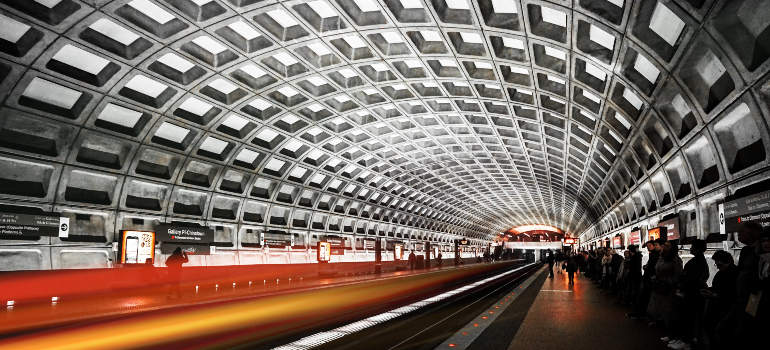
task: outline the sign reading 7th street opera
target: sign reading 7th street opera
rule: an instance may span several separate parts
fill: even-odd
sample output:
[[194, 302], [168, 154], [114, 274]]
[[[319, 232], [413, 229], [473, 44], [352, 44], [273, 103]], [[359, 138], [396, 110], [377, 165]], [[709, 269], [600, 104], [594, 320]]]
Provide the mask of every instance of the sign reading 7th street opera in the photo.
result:
[[52, 215], [38, 215], [20, 214], [0, 213], [0, 236], [7, 237], [42, 237], [40, 236], [67, 238], [69, 236], [70, 226], [69, 218]]
[[724, 218], [725, 232], [729, 233], [736, 232], [741, 222], [746, 221], [754, 221], [760, 223], [764, 227], [770, 226], [770, 191], [768, 191], [744, 197], [724, 203]]

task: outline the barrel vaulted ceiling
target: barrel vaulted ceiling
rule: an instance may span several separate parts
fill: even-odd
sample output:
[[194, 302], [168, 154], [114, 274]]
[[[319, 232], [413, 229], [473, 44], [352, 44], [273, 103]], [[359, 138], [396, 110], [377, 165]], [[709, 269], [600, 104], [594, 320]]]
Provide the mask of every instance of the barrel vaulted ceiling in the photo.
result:
[[527, 224], [547, 224], [575, 233], [594, 227], [622, 205], [627, 221], [655, 212], [765, 166], [768, 141], [766, 118], [769, 3], [764, 1], [630, 0], [537, 1], [533, 0], [294, 0], [0, 0], [0, 127], [0, 194], [6, 203], [38, 203], [273, 227], [324, 231], [375, 232], [375, 225], [439, 234], [489, 238], [512, 227]]

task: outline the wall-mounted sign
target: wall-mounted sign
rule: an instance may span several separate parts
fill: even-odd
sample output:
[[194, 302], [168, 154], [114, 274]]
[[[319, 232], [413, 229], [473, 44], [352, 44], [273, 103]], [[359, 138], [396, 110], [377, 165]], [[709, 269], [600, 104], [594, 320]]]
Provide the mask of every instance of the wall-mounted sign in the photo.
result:
[[648, 231], [648, 241], [651, 241], [656, 240], [660, 238], [660, 234], [661, 228], [659, 227], [655, 227], [657, 228], [652, 228], [649, 230]]
[[737, 232], [740, 223], [746, 221], [754, 221], [760, 223], [763, 227], [770, 226], [770, 190], [753, 195], [733, 200], [724, 203], [724, 220], [725, 232], [730, 233]]
[[679, 219], [680, 218], [676, 217], [659, 223], [658, 226], [665, 229], [660, 230], [666, 232], [667, 240], [674, 240], [680, 238], [679, 223]]
[[367, 250], [374, 250], [375, 248], [376, 241], [371, 239], [365, 239], [363, 242], [363, 248]]
[[403, 250], [402, 245], [398, 244], [397, 243], [394, 247], [394, 259], [397, 260], [402, 260], [403, 258]]
[[320, 262], [329, 262], [331, 257], [331, 247], [330, 243], [326, 242], [320, 242], [318, 243], [317, 256], [317, 260]]
[[263, 246], [274, 247], [289, 247], [294, 245], [294, 236], [291, 234], [280, 233], [262, 232], [262, 242]]
[[725, 235], [727, 231], [726, 230], [726, 221], [724, 204], [718, 204], [718, 215], [720, 231], [720, 235]]
[[640, 231], [632, 231], [631, 233], [630, 231], [629, 240], [631, 245], [637, 245], [637, 247], [640, 243], [640, 239], [641, 239], [640, 235]]
[[574, 245], [576, 243], [576, 239], [574, 238], [565, 238], [564, 240], [564, 244]]
[[121, 231], [120, 252], [119, 262], [125, 264], [138, 264], [153, 263], [155, 259], [155, 233], [147, 231]]
[[620, 248], [622, 245], [621, 237], [613, 237], [613, 248]]
[[181, 248], [187, 255], [211, 255], [211, 246], [207, 245], [199, 244], [184, 244], [166, 243], [162, 243], [161, 246], [161, 254], [172, 254], [177, 247]]
[[175, 226], [158, 225], [155, 229], [156, 237], [157, 240], [163, 242], [172, 242], [180, 244], [192, 243], [197, 244], [207, 244], [214, 241], [214, 235], [215, 231], [213, 229], [203, 228], [175, 227]]
[[12, 239], [14, 237], [56, 237], [65, 238], [69, 236], [70, 229], [69, 218], [52, 215], [36, 215], [22, 214], [0, 213], [0, 237], [8, 237]]
[[335, 236], [326, 236], [326, 242], [330, 243], [331, 255], [344, 255], [345, 245], [345, 240], [343, 237]]

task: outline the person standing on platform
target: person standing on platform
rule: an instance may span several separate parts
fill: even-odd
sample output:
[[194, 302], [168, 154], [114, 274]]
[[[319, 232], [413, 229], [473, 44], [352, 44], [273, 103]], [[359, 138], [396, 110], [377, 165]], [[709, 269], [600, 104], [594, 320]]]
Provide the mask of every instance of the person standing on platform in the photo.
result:
[[562, 273], [562, 269], [563, 271], [562, 265], [565, 259], [562, 251], [557, 251], [554, 257], [555, 261], [555, 265], [557, 273]]
[[613, 292], [615, 294], [619, 293], [618, 301], [614, 305], [623, 305], [623, 302], [625, 295], [626, 286], [628, 282], [628, 275], [630, 270], [630, 266], [631, 254], [627, 249], [624, 253], [624, 257], [617, 274], [616, 282], [616, 286]]
[[651, 240], [645, 244], [649, 254], [647, 263], [643, 266], [643, 273], [642, 283], [638, 298], [633, 312], [626, 314], [633, 319], [644, 320], [646, 315], [653, 288], [653, 278], [655, 275], [655, 268], [660, 256], [660, 240]]
[[683, 263], [678, 254], [678, 244], [674, 241], [668, 241], [662, 246], [661, 255], [655, 267], [656, 272], [653, 283], [653, 291], [648, 310], [655, 321], [650, 323], [650, 327], [663, 327], [669, 335], [660, 339], [668, 342], [674, 339], [672, 337], [676, 331], [674, 322], [676, 315], [675, 311], [676, 297], [675, 289], [681, 278], [683, 270]]
[[585, 257], [584, 252], [573, 252], [573, 256], [575, 259], [576, 267], [576, 271], [577, 273], [582, 272], [584, 272]]
[[443, 266], [442, 259], [442, 254], [439, 250], [437, 257], [437, 263], [438, 267], [442, 267]]
[[585, 273], [587, 278], [592, 279], [594, 278], [595, 272], [596, 258], [596, 254], [594, 250], [591, 250], [585, 254], [586, 256], [586, 260]]
[[416, 259], [416, 255], [413, 249], [408, 257], [408, 264], [410, 265], [410, 269], [413, 271], [415, 267]]
[[738, 227], [738, 241], [744, 245], [740, 252], [738, 263], [738, 276], [736, 284], [736, 300], [725, 318], [717, 325], [716, 336], [719, 349], [733, 348], [738, 349], [750, 349], [756, 335], [754, 328], [754, 319], [746, 310], [751, 293], [759, 281], [758, 270], [758, 253], [759, 238], [763, 230], [762, 225], [756, 222], [745, 221]]
[[616, 249], [611, 249], [611, 266], [610, 283], [609, 287], [611, 291], [612, 295], [616, 295], [618, 291], [619, 275], [621, 269], [623, 265], [626, 258], [618, 253]]
[[691, 242], [690, 253], [694, 256], [684, 266], [681, 279], [678, 286], [677, 294], [679, 307], [676, 308], [678, 313], [676, 318], [678, 326], [674, 336], [675, 340], [670, 340], [669, 347], [678, 350], [689, 350], [695, 334], [700, 334], [700, 321], [702, 317], [705, 300], [699, 291], [706, 289], [708, 279], [710, 275], [708, 264], [704, 255], [707, 248], [707, 244], [704, 240], [696, 239]]
[[576, 270], [577, 272], [578, 266], [577, 257], [574, 255], [572, 251], [567, 252], [566, 263], [566, 271], [568, 275], [569, 281], [568, 283], [574, 285], [574, 277]]
[[168, 268], [168, 278], [169, 290], [167, 295], [167, 299], [172, 299], [172, 292], [175, 292], [178, 300], [182, 297], [182, 293], [180, 289], [180, 283], [182, 268], [182, 264], [190, 262], [185, 252], [182, 251], [181, 247], [177, 247], [166, 261], [166, 265]]
[[553, 266], [554, 268], [555, 259], [553, 253], [549, 248], [546, 252], [547, 254], [546, 260], [548, 264], [549, 268], [549, 278], [553, 278], [554, 277], [554, 273]]
[[[758, 302], [753, 316], [757, 324], [756, 329], [765, 331], [770, 330], [770, 231], [767, 228], [760, 237], [758, 248], [758, 273], [759, 279], [758, 284], [752, 296], [757, 298]], [[748, 306], [747, 309], [752, 310]]]
[[628, 250], [630, 257], [628, 268], [628, 273], [626, 279], [626, 286], [622, 303], [628, 305], [634, 305], [638, 295], [642, 277], [642, 258], [641, 254], [638, 250], [636, 245], [630, 245]]
[[701, 291], [702, 296], [709, 301], [704, 320], [704, 326], [705, 332], [709, 339], [709, 349], [713, 350], [720, 349], [715, 336], [715, 331], [718, 324], [729, 312], [735, 302], [736, 296], [736, 286], [738, 275], [738, 268], [734, 263], [734, 258], [728, 251], [720, 250], [713, 253], [712, 258], [718, 270], [712, 281], [712, 286]]
[[601, 280], [600, 289], [604, 290], [609, 288], [611, 283], [610, 283], [612, 272], [612, 255], [609, 248], [605, 248], [603, 251], [603, 255], [601, 261]]

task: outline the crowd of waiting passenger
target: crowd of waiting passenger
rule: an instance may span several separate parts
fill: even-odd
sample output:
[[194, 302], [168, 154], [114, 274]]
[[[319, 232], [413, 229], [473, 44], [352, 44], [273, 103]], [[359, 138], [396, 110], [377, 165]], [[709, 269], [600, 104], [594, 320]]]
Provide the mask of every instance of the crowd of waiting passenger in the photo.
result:
[[[602, 292], [618, 296], [615, 304], [633, 309], [626, 315], [633, 319], [650, 321], [649, 327], [663, 329], [667, 335], [660, 339], [673, 349], [751, 349], [768, 348], [765, 331], [770, 331], [770, 236], [770, 228], [763, 230], [762, 226], [754, 222], [745, 222], [739, 228], [738, 239], [744, 246], [740, 251], [736, 265], [732, 254], [724, 249], [713, 252], [710, 258], [718, 269], [709, 287], [707, 283], [710, 277], [709, 262], [705, 255], [708, 251], [706, 242], [699, 239], [690, 242], [689, 260], [683, 264], [677, 241], [668, 241], [664, 238], [646, 242], [646, 252], [633, 244], [621, 253], [614, 249], [603, 247], [588, 251], [548, 254], [550, 277], [554, 277], [554, 265], [558, 274], [565, 270], [569, 275], [569, 283], [574, 285], [574, 274], [578, 271], [595, 283]], [[643, 255], [647, 255], [647, 261], [643, 265]]]

